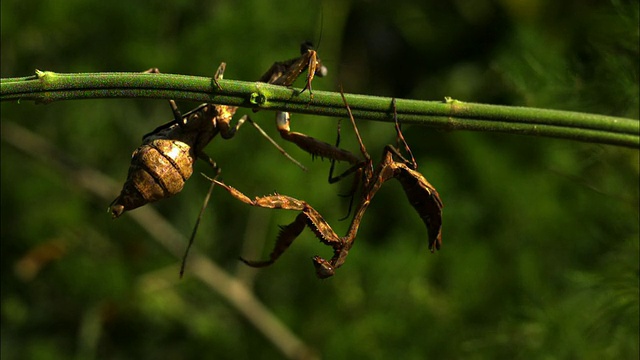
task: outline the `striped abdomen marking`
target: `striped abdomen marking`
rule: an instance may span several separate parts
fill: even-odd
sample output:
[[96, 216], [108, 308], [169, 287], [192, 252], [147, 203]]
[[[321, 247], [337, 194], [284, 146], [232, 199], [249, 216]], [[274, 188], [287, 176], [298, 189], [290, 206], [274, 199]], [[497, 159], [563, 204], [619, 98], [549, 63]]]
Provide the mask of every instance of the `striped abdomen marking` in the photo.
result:
[[125, 211], [131, 210], [149, 203], [173, 196], [182, 190], [185, 182], [192, 174], [193, 170], [194, 156], [190, 153], [191, 147], [185, 143], [176, 140], [156, 139], [146, 144], [142, 145], [133, 153], [128, 175], [120, 195], [110, 204], [110, 210], [114, 218], [118, 217]]

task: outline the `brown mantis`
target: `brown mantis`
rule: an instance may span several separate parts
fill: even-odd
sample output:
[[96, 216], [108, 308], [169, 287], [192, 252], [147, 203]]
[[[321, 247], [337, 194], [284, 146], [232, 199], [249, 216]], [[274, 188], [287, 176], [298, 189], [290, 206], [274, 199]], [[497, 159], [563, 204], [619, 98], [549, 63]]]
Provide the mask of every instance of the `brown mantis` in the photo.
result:
[[[142, 145], [134, 151], [126, 181], [119, 196], [110, 204], [109, 209], [114, 219], [121, 216], [124, 212], [174, 195], [180, 192], [192, 174], [194, 161], [198, 158], [205, 160], [218, 172], [217, 164], [202, 150], [218, 133], [225, 139], [232, 138], [245, 120], [249, 119], [246, 115], [233, 126], [230, 122], [238, 107], [205, 103], [185, 114], [181, 114], [174, 100], [169, 100], [175, 118], [144, 136]], [[307, 81], [303, 91], [307, 89], [311, 92], [311, 83], [315, 75], [322, 77], [328, 72], [309, 43], [303, 43], [301, 47], [301, 56], [287, 61], [277, 62], [263, 75], [259, 81], [280, 85], [291, 86], [303, 71], [308, 70]], [[283, 137], [303, 146], [308, 142], [304, 135], [289, 132], [288, 114], [278, 113], [277, 119], [287, 116], [287, 122], [282, 126], [278, 121], [278, 126]], [[214, 75], [214, 82], [218, 85], [217, 80], [222, 78], [226, 63], [222, 63]], [[288, 155], [263, 132], [262, 132], [283, 154]], [[158, 73], [158, 69], [150, 69], [145, 72]]]
[[[334, 255], [329, 261], [317, 256], [312, 257], [318, 278], [326, 278], [334, 275], [336, 269], [343, 265], [356, 237], [361, 221], [371, 201], [384, 182], [392, 178], [399, 180], [411, 204], [416, 210], [425, 224], [428, 232], [429, 249], [433, 252], [441, 247], [442, 202], [437, 191], [417, 170], [417, 164], [403, 136], [398, 123], [395, 98], [392, 103], [397, 140], [402, 143], [411, 160], [406, 159], [397, 148], [389, 145], [384, 148], [382, 159], [375, 168], [360, 136], [353, 116], [343, 92], [341, 94], [357, 137], [364, 160], [358, 162], [337, 179], [354, 172], [360, 180], [362, 188], [362, 194], [346, 235], [342, 237], [338, 236], [321, 214], [304, 201], [287, 196], [277, 194], [259, 197], [252, 200], [238, 190], [215, 179], [209, 179], [214, 183], [223, 187], [239, 200], [250, 205], [267, 208], [302, 211], [290, 225], [282, 226], [269, 260], [261, 261], [242, 260], [251, 267], [263, 267], [273, 264], [300, 234], [305, 226], [309, 227], [317, 238], [323, 243], [333, 248]], [[341, 154], [342, 150], [335, 148], [337, 153]], [[332, 153], [326, 156], [331, 157]]]

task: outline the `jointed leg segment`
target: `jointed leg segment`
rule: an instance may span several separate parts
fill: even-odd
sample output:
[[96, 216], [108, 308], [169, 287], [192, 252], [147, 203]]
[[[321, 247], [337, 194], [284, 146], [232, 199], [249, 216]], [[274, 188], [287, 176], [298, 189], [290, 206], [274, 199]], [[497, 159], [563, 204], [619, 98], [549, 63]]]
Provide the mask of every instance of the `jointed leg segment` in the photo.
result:
[[[209, 180], [225, 189], [235, 198], [249, 205], [266, 208], [302, 211], [290, 225], [280, 226], [280, 231], [276, 240], [276, 244], [273, 251], [271, 252], [269, 260], [259, 261], [253, 261], [240, 258], [243, 262], [252, 267], [264, 267], [273, 264], [300, 234], [306, 225], [309, 227], [320, 241], [325, 244], [334, 248], [334, 253], [338, 254], [343, 247], [343, 240], [334, 232], [330, 226], [318, 212], [304, 201], [300, 200], [284, 195], [277, 194], [259, 197], [256, 197], [252, 200], [241, 192], [234, 188], [220, 181], [213, 179]], [[322, 278], [328, 277], [327, 272], [327, 268], [321, 267], [318, 271], [318, 276]], [[327, 264], [331, 263], [317, 256], [313, 258], [315, 264]]]

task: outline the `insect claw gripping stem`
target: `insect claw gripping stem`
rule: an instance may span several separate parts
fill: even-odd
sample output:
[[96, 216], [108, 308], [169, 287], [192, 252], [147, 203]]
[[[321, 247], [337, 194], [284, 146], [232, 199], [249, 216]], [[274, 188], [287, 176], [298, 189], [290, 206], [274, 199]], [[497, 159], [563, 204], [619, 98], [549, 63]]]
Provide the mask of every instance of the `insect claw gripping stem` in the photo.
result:
[[[401, 131], [401, 128], [397, 116], [396, 100], [394, 97], [392, 100], [393, 117], [397, 135], [396, 143], [396, 147], [399, 147], [400, 143], [402, 143], [408, 155], [411, 160], [412, 169], [416, 170], [418, 166], [416, 161], [411, 150], [406, 141]], [[400, 158], [404, 159], [398, 151], [397, 154]], [[407, 163], [409, 162], [405, 160]]]
[[212, 80], [214, 84], [218, 90], [223, 90], [221, 86], [218, 81], [219, 80], [223, 78], [223, 75], [226, 68], [226, 63], [222, 62], [216, 71]]

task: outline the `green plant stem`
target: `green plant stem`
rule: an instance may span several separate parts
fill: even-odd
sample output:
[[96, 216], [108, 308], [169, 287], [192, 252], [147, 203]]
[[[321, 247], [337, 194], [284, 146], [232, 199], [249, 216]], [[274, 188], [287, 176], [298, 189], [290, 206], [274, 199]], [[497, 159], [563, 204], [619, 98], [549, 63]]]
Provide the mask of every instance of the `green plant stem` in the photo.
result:
[[[309, 92], [261, 83], [219, 79], [220, 88], [216, 87], [211, 78], [168, 74], [126, 73], [89, 73], [67, 74], [37, 71], [35, 76], [0, 79], [0, 101], [20, 101], [31, 100], [42, 103], [64, 100], [96, 98], [129, 98], [138, 97], [164, 99], [187, 100], [268, 110], [276, 110], [339, 117], [347, 117], [346, 109], [338, 92], [314, 91], [312, 100]], [[544, 109], [468, 103], [450, 99], [442, 101], [429, 101], [397, 99], [397, 116], [400, 123], [425, 125], [448, 131], [457, 130], [489, 131], [560, 138], [638, 148], [640, 147], [640, 124], [639, 120], [600, 115]], [[390, 98], [345, 94], [355, 118], [381, 121], [393, 121]]]

